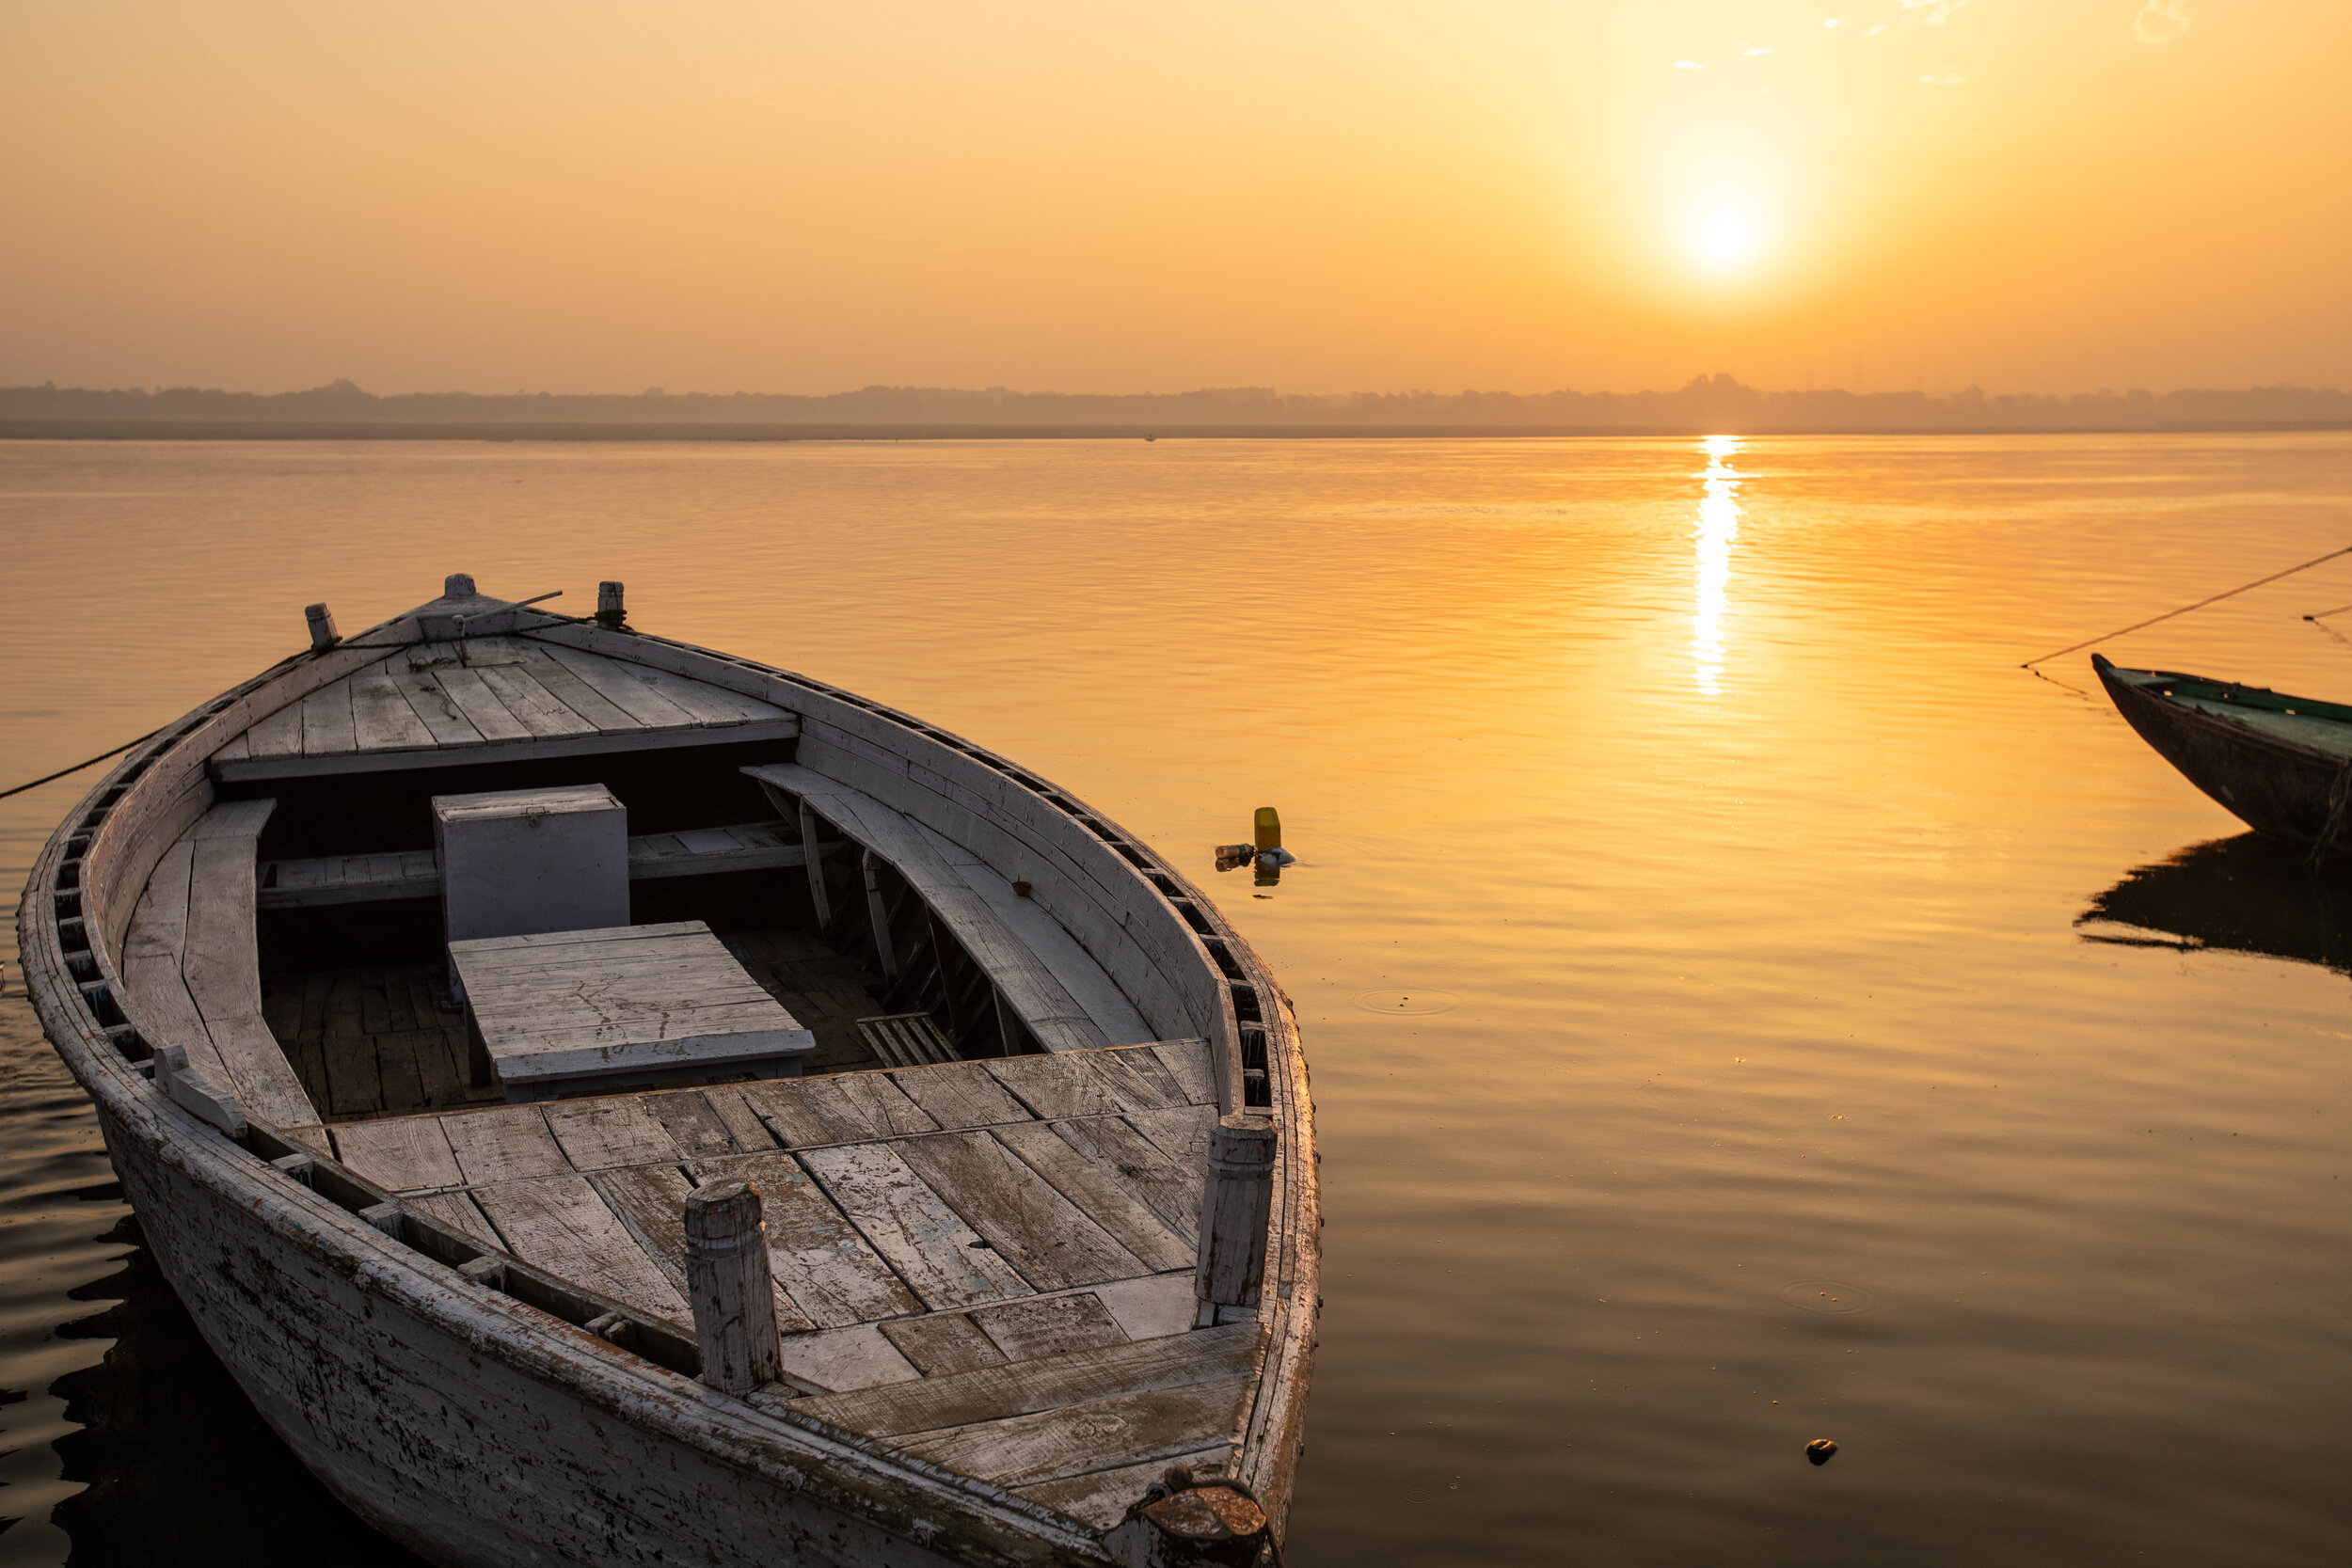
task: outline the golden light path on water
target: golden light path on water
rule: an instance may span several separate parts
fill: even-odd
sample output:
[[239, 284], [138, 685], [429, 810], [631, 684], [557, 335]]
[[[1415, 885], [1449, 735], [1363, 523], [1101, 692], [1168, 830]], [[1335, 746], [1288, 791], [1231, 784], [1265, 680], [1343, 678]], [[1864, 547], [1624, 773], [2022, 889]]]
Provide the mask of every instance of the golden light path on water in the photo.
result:
[[1741, 478], [1730, 462], [1742, 446], [1739, 437], [1711, 436], [1702, 444], [1708, 464], [1704, 472], [1704, 491], [1693, 531], [1696, 563], [1696, 607], [1693, 619], [1694, 682], [1701, 693], [1711, 697], [1719, 695], [1724, 655], [1723, 622], [1727, 606], [1732, 547], [1737, 541], [1741, 510], [1737, 499]]

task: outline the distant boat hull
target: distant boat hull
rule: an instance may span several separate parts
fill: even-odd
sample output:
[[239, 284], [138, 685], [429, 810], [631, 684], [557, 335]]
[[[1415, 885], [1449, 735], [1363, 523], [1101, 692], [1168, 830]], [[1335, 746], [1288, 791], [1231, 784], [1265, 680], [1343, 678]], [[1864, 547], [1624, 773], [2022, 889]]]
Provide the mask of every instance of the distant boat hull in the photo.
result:
[[2352, 707], [2173, 672], [2123, 670], [2094, 654], [2092, 665], [2118, 711], [2144, 740], [2198, 788], [2257, 832], [2275, 838], [2338, 850], [2352, 845]]

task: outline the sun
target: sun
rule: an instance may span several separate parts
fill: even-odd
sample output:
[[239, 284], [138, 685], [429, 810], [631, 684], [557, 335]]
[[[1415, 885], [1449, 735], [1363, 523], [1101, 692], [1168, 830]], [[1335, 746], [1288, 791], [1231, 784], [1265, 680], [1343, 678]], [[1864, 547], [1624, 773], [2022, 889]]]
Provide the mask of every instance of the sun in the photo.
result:
[[1730, 266], [1746, 260], [1754, 249], [1755, 238], [1754, 230], [1747, 213], [1738, 205], [1724, 204], [1708, 211], [1699, 225], [1697, 238], [1700, 250], [1708, 261], [1720, 266]]

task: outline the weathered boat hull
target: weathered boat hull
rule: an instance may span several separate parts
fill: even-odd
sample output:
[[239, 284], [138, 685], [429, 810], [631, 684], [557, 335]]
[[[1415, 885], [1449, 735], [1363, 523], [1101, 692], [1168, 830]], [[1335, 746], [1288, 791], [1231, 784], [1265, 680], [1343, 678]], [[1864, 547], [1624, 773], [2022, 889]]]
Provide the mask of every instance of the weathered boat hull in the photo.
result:
[[1036, 1526], [1026, 1520], [994, 1549], [969, 1539], [949, 1558], [819, 1498], [812, 1473], [842, 1457], [784, 1452], [727, 1418], [727, 1401], [701, 1400], [656, 1376], [636, 1386], [596, 1374], [589, 1344], [518, 1356], [531, 1343], [459, 1291], [437, 1291], [338, 1255], [331, 1214], [303, 1213], [291, 1190], [282, 1203], [254, 1202], [241, 1180], [223, 1181], [200, 1161], [170, 1160], [158, 1131], [101, 1111], [107, 1148], [151, 1250], [210, 1346], [268, 1424], [340, 1499], [375, 1528], [429, 1560], [459, 1568], [596, 1563], [884, 1563], [946, 1567], [977, 1553], [1040, 1562], [1088, 1560], [1018, 1539]]
[[[269, 1163], [302, 1148], [260, 1124], [241, 1146], [159, 1092], [118, 958], [140, 890], [159, 855], [213, 803], [206, 759], [224, 738], [381, 656], [367, 634], [285, 662], [199, 709], [124, 759], [75, 809], [36, 862], [18, 920], [25, 982], [50, 1039], [95, 1103], [108, 1148], [156, 1259], [215, 1354], [289, 1448], [364, 1520], [441, 1564], [997, 1564], [1104, 1563], [1100, 1536], [1056, 1511], [788, 1409], [787, 1402], [729, 1396], [462, 1274], [395, 1224], [391, 1234], [364, 1218], [366, 1183], [343, 1170], [335, 1196]], [[749, 694], [786, 699], [803, 718], [804, 742], [923, 809], [959, 814], [1030, 859], [1037, 900], [1198, 1022], [1241, 1107], [1245, 1022], [1264, 1053], [1251, 1101], [1280, 1128], [1254, 1370], [1234, 1433], [1232, 1480], [1257, 1500], [1279, 1542], [1300, 1451], [1320, 1269], [1312, 1118], [1295, 1017], [1264, 964], [1173, 868], [1053, 787], [983, 751], [850, 694], [742, 660], [629, 633], [628, 657]], [[566, 624], [546, 631], [580, 647], [621, 635]]]
[[2117, 710], [2141, 737], [2201, 791], [2261, 833], [2310, 846], [2330, 834], [2332, 847], [2344, 837], [2344, 806], [2347, 760], [2266, 734], [2228, 718], [2185, 707], [2128, 679], [2103, 657], [2093, 656], [2093, 666]]

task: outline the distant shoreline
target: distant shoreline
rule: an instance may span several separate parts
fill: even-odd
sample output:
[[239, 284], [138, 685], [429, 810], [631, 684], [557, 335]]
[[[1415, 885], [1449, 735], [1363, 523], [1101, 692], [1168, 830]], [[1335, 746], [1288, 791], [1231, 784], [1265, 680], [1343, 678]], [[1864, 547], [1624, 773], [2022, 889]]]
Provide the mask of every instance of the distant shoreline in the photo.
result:
[[1266, 423], [1135, 426], [1083, 424], [758, 424], [566, 421], [541, 423], [397, 421], [254, 421], [0, 419], [0, 440], [118, 441], [460, 441], [488, 443], [729, 443], [1025, 440], [1688, 438], [1707, 436], [1883, 436], [2152, 435], [2312, 433], [2352, 430], [2352, 420], [2169, 420], [2141, 423], [2064, 423], [1871, 425], [1783, 424], [1736, 420], [1646, 425]]

